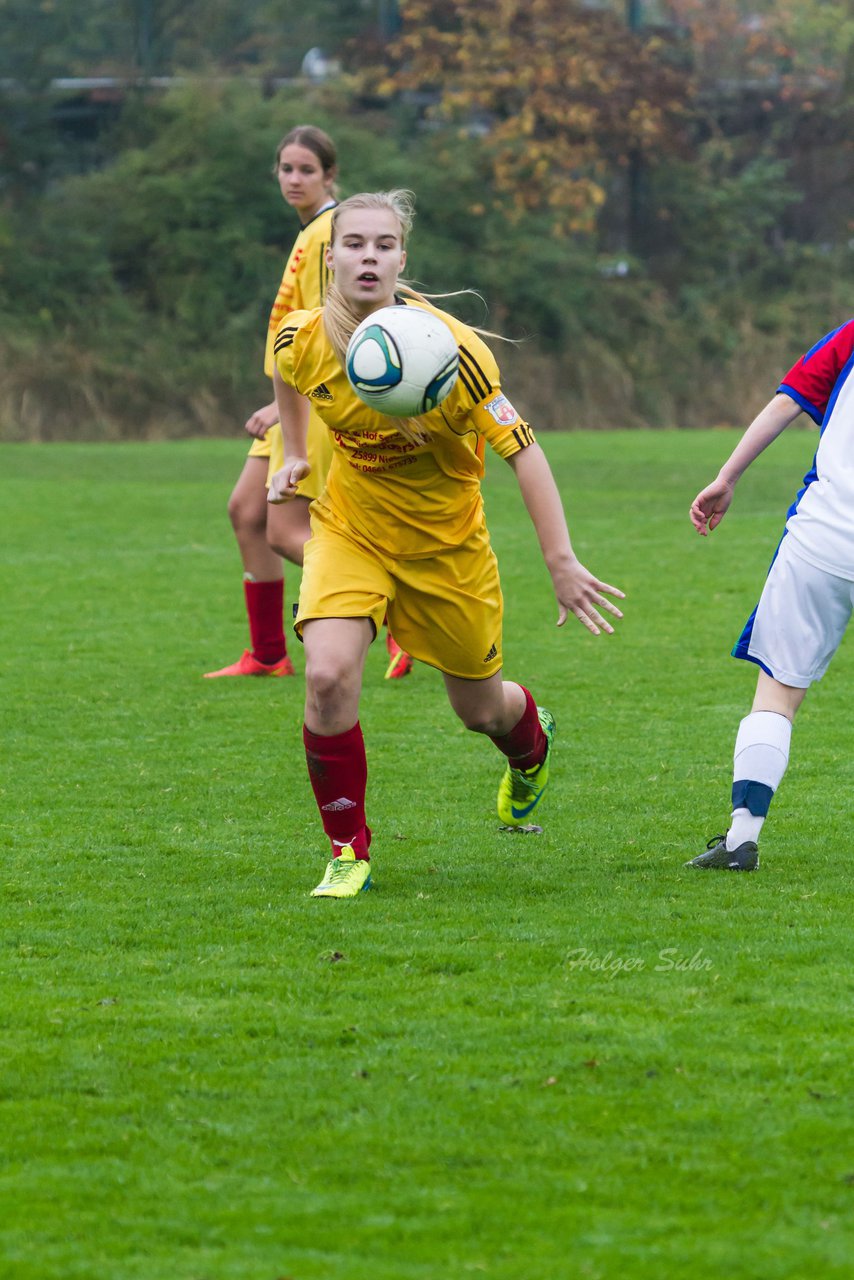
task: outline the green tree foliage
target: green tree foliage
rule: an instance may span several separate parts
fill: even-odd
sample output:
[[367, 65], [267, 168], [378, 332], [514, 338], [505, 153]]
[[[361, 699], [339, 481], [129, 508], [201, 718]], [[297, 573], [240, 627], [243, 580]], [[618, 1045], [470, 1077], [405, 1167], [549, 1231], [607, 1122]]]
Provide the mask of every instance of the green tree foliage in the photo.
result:
[[[407, 184], [414, 167], [394, 138], [388, 116], [351, 124], [341, 103], [295, 94], [267, 98], [249, 85], [190, 84], [164, 97], [143, 96], [124, 125], [124, 145], [104, 169], [53, 183], [47, 194], [9, 200], [0, 212], [0, 333], [8, 351], [0, 416], [17, 416], [23, 395], [44, 431], [72, 432], [84, 417], [89, 431], [119, 431], [121, 417], [141, 431], [178, 430], [234, 430], [270, 391], [261, 370], [266, 319], [298, 221], [282, 202], [272, 171], [276, 143], [289, 128], [307, 119], [329, 129], [340, 148], [343, 191]], [[48, 375], [44, 375], [43, 354], [49, 348]]]
[[[187, 89], [147, 105], [148, 145], [128, 148], [106, 169], [58, 184], [39, 202], [37, 219], [32, 201], [5, 214], [0, 252], [0, 301], [4, 331], [26, 367], [38, 346], [51, 351], [50, 369], [63, 368], [65, 379], [87, 385], [89, 402], [105, 422], [117, 417], [119, 388], [124, 387], [128, 417], [151, 424], [165, 409], [172, 420], [190, 410], [189, 421], [200, 427], [197, 405], [222, 403], [226, 413], [235, 409], [235, 397], [264, 386], [259, 372], [264, 321], [282, 264], [282, 248], [298, 229], [285, 217], [271, 173], [275, 144], [283, 129], [296, 121], [293, 108], [278, 119], [259, 95], [236, 91]], [[44, 417], [74, 415], [80, 405], [43, 378]]]
[[0, 0], [0, 75], [29, 85], [59, 76], [126, 75], [142, 74], [162, 76], [207, 69], [255, 70], [263, 74], [296, 75], [308, 49], [319, 46], [334, 57], [350, 39], [373, 39], [378, 31], [385, 0], [312, 0], [312, 4], [297, 4], [292, 0], [87, 0], [85, 5], [55, 0]]
[[[839, 50], [802, 58], [796, 35], [820, 21], [794, 0], [780, 6], [790, 19], [775, 51], [762, 24], [730, 24], [727, 5], [717, 10], [723, 32], [690, 0], [657, 0], [654, 29], [632, 33], [622, 4], [594, 12], [543, 0], [477, 11], [470, 0], [410, 0], [395, 61], [367, 44], [374, 68], [331, 89], [305, 83], [276, 93], [259, 72], [316, 34], [311, 22], [326, 14], [340, 40], [363, 21], [375, 32], [378, 8], [355, 0], [323, 0], [268, 41], [285, 10], [279, 0], [207, 5], [207, 27], [196, 3], [150, 5], [162, 57], [176, 58], [193, 31], [206, 33], [192, 57], [253, 68], [252, 76], [195, 78], [167, 95], [143, 84], [125, 96], [119, 123], [99, 136], [97, 166], [68, 177], [82, 151], [68, 133], [60, 140], [36, 83], [50, 71], [82, 68], [94, 49], [133, 60], [132, 4], [93, 0], [73, 34], [60, 13], [37, 5], [30, 97], [9, 86], [0, 95], [0, 432], [21, 436], [157, 434], [234, 430], [270, 391], [260, 369], [267, 314], [296, 225], [270, 174], [275, 144], [288, 127], [309, 120], [327, 128], [339, 145], [342, 193], [401, 185], [416, 191], [418, 212], [407, 272], [426, 291], [478, 289], [490, 307], [468, 294], [449, 303], [463, 318], [522, 341], [500, 351], [515, 397], [540, 425], [704, 424], [723, 421], [767, 388], [764, 377], [851, 310], [849, 64]], [[0, 18], [22, 13], [18, 0], [0, 0]]]

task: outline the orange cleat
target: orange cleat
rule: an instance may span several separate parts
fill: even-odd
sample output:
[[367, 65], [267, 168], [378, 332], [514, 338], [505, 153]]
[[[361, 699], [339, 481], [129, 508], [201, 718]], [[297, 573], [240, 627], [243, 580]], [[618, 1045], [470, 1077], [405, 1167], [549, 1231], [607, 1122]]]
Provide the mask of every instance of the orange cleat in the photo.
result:
[[260, 663], [247, 649], [238, 661], [221, 669], [203, 674], [205, 678], [211, 678], [241, 676], [258, 676], [281, 677], [294, 675], [294, 669], [290, 659], [287, 655], [277, 663], [269, 664]]
[[386, 645], [390, 660], [385, 675], [385, 679], [399, 679], [409, 675], [413, 668], [413, 657], [400, 647], [395, 640], [390, 631], [387, 630]]

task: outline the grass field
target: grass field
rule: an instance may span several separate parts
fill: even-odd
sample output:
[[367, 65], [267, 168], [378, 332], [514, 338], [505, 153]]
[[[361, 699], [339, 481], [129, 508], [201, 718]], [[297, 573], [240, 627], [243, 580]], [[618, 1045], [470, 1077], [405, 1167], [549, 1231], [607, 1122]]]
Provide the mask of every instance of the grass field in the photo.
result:
[[548, 581], [508, 468], [491, 458], [486, 500], [507, 598], [505, 666], [557, 715], [558, 738], [542, 837], [500, 836], [492, 810], [501, 763], [491, 746], [458, 728], [434, 672], [422, 667], [400, 684], [383, 683], [383, 653], [369, 654], [362, 718], [368, 749], [376, 890], [348, 903], [309, 900], [325, 861], [300, 745], [302, 681], [203, 681], [200, 673], [237, 657], [245, 644], [239, 564], [223, 508], [244, 451], [241, 441], [109, 446], [1, 447], [3, 768], [0, 786], [3, 899], [0, 1097], [0, 1276], [5, 1280], [500, 1280], [851, 1277], [854, 1180], [850, 1095], [853, 723], [845, 696], [854, 674], [850, 642], [800, 713], [789, 772], [762, 837], [763, 867], [755, 877], [691, 872], [681, 864], [726, 825], [735, 727], [749, 705], [754, 674], [726, 655], [757, 595], [787, 505], [812, 455], [814, 436], [792, 431], [745, 477], [728, 520], [709, 542], [692, 534], [686, 508], [734, 443], [731, 432], [547, 436], [580, 557], [629, 593], [618, 636], [593, 640], [575, 622], [557, 632]]

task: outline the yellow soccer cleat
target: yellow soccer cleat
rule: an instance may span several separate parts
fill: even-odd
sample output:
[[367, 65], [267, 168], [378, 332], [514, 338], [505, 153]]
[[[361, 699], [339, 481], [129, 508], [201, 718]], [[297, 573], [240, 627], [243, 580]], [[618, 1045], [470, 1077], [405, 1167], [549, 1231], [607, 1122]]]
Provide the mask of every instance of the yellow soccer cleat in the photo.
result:
[[537, 707], [538, 717], [547, 740], [546, 754], [542, 762], [530, 770], [513, 769], [508, 763], [499, 787], [497, 803], [497, 810], [500, 821], [506, 827], [517, 827], [530, 821], [530, 817], [542, 798], [548, 783], [550, 758], [555, 732], [555, 721], [548, 709]]
[[329, 898], [343, 898], [356, 897], [360, 892], [369, 888], [371, 884], [371, 875], [370, 862], [365, 859], [357, 859], [352, 846], [344, 844], [339, 855], [328, 863], [324, 877], [312, 892], [311, 896]]

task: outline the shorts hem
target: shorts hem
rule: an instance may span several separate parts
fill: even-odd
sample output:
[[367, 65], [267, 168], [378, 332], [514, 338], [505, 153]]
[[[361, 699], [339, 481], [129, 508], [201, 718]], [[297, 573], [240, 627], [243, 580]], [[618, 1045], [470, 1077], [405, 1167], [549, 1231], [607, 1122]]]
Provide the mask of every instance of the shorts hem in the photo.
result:
[[371, 614], [362, 612], [347, 613], [339, 612], [333, 614], [313, 614], [294, 618], [292, 628], [298, 638], [302, 641], [302, 628], [308, 621], [347, 619], [364, 619], [370, 621], [374, 629], [374, 635], [371, 643], [377, 638], [378, 630], [375, 622]]
[[247, 452], [247, 458], [257, 458], [269, 464], [271, 456], [271, 446], [264, 441], [255, 440]]
[[734, 649], [731, 656], [737, 659], [753, 663], [761, 668], [769, 677], [786, 686], [805, 689], [809, 688], [811, 684], [820, 680], [823, 673], [806, 677], [792, 673], [772, 670], [767, 661], [756, 654]]
[[[468, 673], [464, 674], [457, 672], [448, 670], [431, 661], [419, 658], [418, 661], [437, 670], [442, 674], [457, 679], [475, 682], [486, 680], [497, 674], [502, 670], [503, 664], [492, 670], [485, 673], [472, 674]], [[412, 657], [418, 657], [414, 653]]]

